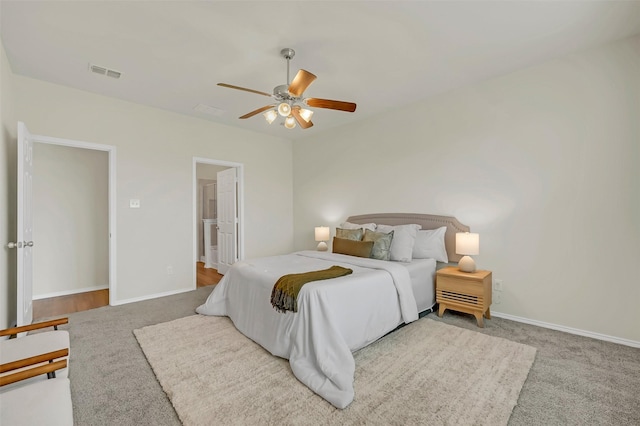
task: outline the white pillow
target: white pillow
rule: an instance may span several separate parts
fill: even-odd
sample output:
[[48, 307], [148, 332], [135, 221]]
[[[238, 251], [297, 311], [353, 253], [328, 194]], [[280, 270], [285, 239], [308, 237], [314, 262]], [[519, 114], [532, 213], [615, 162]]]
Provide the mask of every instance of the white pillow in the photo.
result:
[[446, 263], [449, 262], [444, 239], [447, 227], [444, 226], [433, 230], [422, 230], [418, 231], [413, 250], [413, 258], [420, 259], [432, 258], [437, 261]]
[[388, 233], [394, 231], [393, 239], [391, 243], [390, 256], [391, 261], [410, 262], [412, 259], [412, 253], [418, 231], [421, 229], [421, 225], [413, 224], [393, 226], [378, 224], [376, 228], [376, 232]]
[[339, 225], [339, 228], [346, 229], [368, 229], [371, 231], [376, 231], [376, 224], [374, 223], [358, 224], [347, 222], [346, 221]]

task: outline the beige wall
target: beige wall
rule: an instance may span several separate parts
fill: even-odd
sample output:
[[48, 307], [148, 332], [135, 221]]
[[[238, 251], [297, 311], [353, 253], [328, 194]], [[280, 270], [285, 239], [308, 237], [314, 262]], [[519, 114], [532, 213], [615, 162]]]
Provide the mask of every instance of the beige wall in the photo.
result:
[[39, 143], [34, 143], [33, 213], [33, 227], [36, 240], [33, 251], [33, 298], [49, 297], [81, 291], [87, 291], [108, 287], [109, 282], [108, 197], [108, 152]]
[[7, 249], [5, 244], [10, 241], [15, 241], [16, 233], [16, 219], [15, 204], [16, 194], [15, 179], [16, 135], [17, 129], [14, 111], [13, 92], [13, 76], [1, 38], [0, 40], [0, 213], [0, 277], [0, 328], [6, 328], [15, 322], [16, 308], [15, 273], [16, 251]]
[[[16, 117], [25, 123], [33, 134], [116, 146], [117, 290], [114, 296], [117, 303], [195, 288], [193, 253], [193, 211], [192, 189], [193, 157], [202, 157], [244, 164], [245, 202], [245, 255], [251, 257], [289, 252], [292, 248], [292, 151], [291, 142], [94, 94], [15, 75]], [[130, 198], [141, 199], [141, 209], [129, 209]], [[262, 226], [267, 219], [270, 227]], [[169, 265], [174, 273], [167, 273]]]
[[317, 135], [294, 144], [295, 248], [314, 248], [313, 227], [324, 224], [334, 227], [349, 215], [379, 212], [417, 212], [454, 215], [480, 235], [481, 247], [477, 263], [505, 283], [500, 302], [491, 311], [640, 342], [640, 285], [634, 267], [640, 256], [640, 38], [636, 37], [596, 49], [573, 55], [455, 91], [387, 114]]

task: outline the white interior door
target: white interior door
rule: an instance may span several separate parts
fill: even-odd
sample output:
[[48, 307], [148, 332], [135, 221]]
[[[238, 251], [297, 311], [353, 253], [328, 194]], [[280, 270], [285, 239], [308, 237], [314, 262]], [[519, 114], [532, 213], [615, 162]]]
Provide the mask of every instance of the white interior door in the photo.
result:
[[17, 161], [17, 240], [15, 244], [18, 251], [17, 256], [17, 326], [30, 324], [33, 319], [32, 301], [33, 255], [33, 216], [32, 212], [33, 164], [33, 140], [24, 123], [18, 122]]
[[238, 220], [237, 215], [237, 198], [236, 187], [237, 177], [236, 168], [232, 168], [217, 173], [217, 230], [218, 252], [218, 272], [224, 275], [232, 264], [236, 262], [238, 258], [237, 251]]

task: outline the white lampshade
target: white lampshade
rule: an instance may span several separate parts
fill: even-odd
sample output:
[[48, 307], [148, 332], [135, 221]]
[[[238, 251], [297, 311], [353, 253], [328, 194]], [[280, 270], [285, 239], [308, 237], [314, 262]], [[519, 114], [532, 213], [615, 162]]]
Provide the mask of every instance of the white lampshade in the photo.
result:
[[286, 117], [290, 115], [291, 111], [291, 106], [288, 104], [284, 102], [282, 103], [280, 103], [278, 107], [278, 112], [281, 116]]
[[456, 253], [459, 254], [464, 255], [458, 263], [459, 269], [464, 272], [472, 273], [476, 271], [475, 261], [469, 256], [479, 254], [479, 234], [466, 232], [464, 233], [456, 233]]
[[268, 123], [270, 124], [277, 118], [278, 114], [274, 109], [270, 109], [272, 110], [269, 110], [263, 114]]
[[315, 241], [328, 241], [330, 238], [330, 229], [331, 228], [322, 226], [320, 227], [315, 227]]
[[299, 113], [302, 118], [308, 123], [310, 120], [314, 112], [312, 110], [304, 109], [300, 109]]
[[285, 119], [284, 124], [284, 126], [288, 129], [292, 129], [296, 127], [296, 122], [294, 117], [290, 115]]
[[330, 238], [330, 227], [315, 227], [315, 241], [319, 241], [317, 248], [318, 251], [327, 251], [328, 247], [325, 241], [328, 241]]
[[479, 234], [466, 232], [464, 233], [456, 233], [456, 253], [463, 255], [479, 255]]

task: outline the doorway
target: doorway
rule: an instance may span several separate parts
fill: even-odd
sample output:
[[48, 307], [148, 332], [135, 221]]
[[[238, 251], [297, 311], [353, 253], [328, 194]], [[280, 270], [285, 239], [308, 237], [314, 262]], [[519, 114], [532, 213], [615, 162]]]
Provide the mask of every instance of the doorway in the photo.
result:
[[[198, 157], [194, 157], [193, 162], [194, 238], [194, 261], [195, 265], [194, 278], [196, 287], [215, 284], [221, 279], [229, 264], [244, 257], [243, 230], [243, 168], [242, 164]], [[234, 202], [230, 221], [228, 205], [224, 203], [228, 198], [229, 183], [228, 178], [230, 174], [234, 176], [232, 188]], [[234, 229], [232, 238], [225, 232], [230, 226]], [[222, 178], [221, 182], [217, 181]]]
[[107, 305], [114, 299], [116, 278], [115, 269], [115, 147], [111, 146], [36, 135], [31, 135], [34, 162], [33, 175], [33, 196], [31, 202], [33, 206], [34, 245], [33, 296], [34, 318], [60, 315]]

